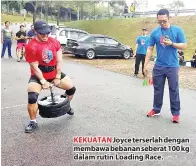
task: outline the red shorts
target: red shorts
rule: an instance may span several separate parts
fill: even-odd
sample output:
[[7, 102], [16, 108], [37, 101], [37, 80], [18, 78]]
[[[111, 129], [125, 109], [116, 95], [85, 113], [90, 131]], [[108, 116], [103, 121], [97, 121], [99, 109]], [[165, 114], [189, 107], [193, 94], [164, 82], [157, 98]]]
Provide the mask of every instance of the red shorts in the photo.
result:
[[22, 49], [23, 45], [25, 47], [27, 43], [17, 43], [17, 49]]

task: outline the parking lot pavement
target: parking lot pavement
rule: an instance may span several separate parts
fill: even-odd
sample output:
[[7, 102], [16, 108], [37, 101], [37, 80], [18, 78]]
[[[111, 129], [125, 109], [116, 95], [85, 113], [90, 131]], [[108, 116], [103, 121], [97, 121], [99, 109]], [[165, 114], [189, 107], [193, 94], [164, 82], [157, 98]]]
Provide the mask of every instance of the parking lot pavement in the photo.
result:
[[[161, 116], [153, 118], [147, 118], [146, 113], [152, 108], [153, 90], [152, 86], [142, 87], [142, 80], [119, 74], [68, 61], [63, 61], [63, 71], [71, 77], [77, 89], [72, 105], [75, 111], [75, 115], [71, 117], [67, 115], [53, 119], [45, 119], [38, 116], [39, 129], [35, 133], [29, 134], [24, 134], [24, 128], [29, 119], [26, 106], [27, 100], [27, 94], [26, 90], [29, 77], [29, 66], [25, 61], [17, 63], [15, 59], [5, 59], [1, 61], [2, 69], [1, 76], [2, 106], [1, 110], [2, 128], [1, 134], [2, 140], [2, 166], [85, 166], [109, 166], [152, 165], [150, 166], [165, 165], [179, 166], [186, 165], [191, 166], [196, 164], [195, 153], [196, 155], [196, 120], [195, 122], [196, 114], [195, 107], [196, 99], [196, 95], [195, 91], [184, 89], [180, 89], [181, 106], [181, 120], [179, 124], [171, 124], [171, 118], [168, 89], [165, 89], [164, 103]], [[128, 146], [153, 146], [166, 147], [166, 152], [162, 151], [158, 152], [147, 151], [143, 152], [110, 152], [112, 151], [99, 152], [102, 155], [114, 155], [119, 154], [132, 155], [132, 159], [125, 160], [112, 160], [103, 161], [99, 160], [87, 161], [89, 160], [82, 161], [74, 160], [73, 157], [77, 153], [73, 151], [73, 146], [82, 146], [86, 145], [101, 146], [114, 146], [114, 144], [74, 144], [72, 138], [76, 136], [87, 136], [91, 137], [98, 136], [105, 136], [121, 138], [150, 138], [159, 136], [163, 142], [155, 143], [146, 143], [138, 142], [126, 144]], [[173, 152], [169, 151], [169, 144], [164, 142], [165, 137], [180, 139], [189, 139], [190, 142], [177, 144], [173, 142], [171, 145], [174, 146]], [[141, 156], [146, 154], [151, 155], [160, 155], [162, 160], [156, 161], [156, 159], [139, 161]], [[90, 154], [96, 156], [98, 152], [79, 152], [86, 155]], [[49, 95], [49, 91], [45, 90], [39, 96]], [[61, 90], [55, 89], [55, 93], [65, 93]], [[119, 144], [116, 146], [125, 146], [125, 144]]]

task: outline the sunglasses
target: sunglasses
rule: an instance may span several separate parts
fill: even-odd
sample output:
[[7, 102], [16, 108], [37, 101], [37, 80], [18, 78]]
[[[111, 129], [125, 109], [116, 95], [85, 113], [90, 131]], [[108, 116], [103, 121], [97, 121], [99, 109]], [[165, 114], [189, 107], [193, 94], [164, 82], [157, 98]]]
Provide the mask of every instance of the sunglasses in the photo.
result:
[[160, 24], [166, 24], [167, 22], [167, 20], [158, 20], [157, 23]]
[[49, 32], [47, 33], [39, 33], [37, 34], [44, 35], [49, 35], [51, 33]]

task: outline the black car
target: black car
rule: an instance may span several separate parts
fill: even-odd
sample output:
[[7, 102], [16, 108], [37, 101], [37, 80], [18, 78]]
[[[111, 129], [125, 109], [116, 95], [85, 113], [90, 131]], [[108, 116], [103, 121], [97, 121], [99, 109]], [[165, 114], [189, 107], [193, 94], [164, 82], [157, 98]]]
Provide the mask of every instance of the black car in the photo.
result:
[[115, 39], [111, 37], [103, 35], [97, 35], [93, 34], [91, 35], [85, 36], [77, 40], [78, 41], [74, 40], [68, 39], [67, 43], [68, 51], [77, 57], [85, 57], [88, 59], [92, 59], [96, 57], [105, 56], [109, 57], [116, 56], [121, 57], [125, 59], [128, 59], [133, 56], [133, 52], [132, 48], [121, 43]]

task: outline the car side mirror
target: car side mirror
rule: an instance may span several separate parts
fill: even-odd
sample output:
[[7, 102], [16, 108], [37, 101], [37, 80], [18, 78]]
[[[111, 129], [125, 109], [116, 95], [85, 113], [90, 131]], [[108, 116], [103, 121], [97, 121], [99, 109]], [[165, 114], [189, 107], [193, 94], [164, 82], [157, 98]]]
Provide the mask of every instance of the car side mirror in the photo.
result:
[[121, 43], [118, 43], [118, 46], [121, 46]]

